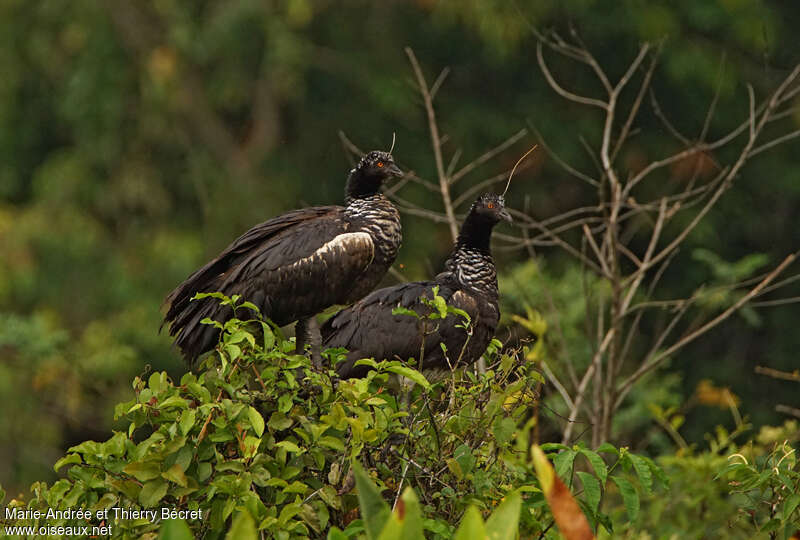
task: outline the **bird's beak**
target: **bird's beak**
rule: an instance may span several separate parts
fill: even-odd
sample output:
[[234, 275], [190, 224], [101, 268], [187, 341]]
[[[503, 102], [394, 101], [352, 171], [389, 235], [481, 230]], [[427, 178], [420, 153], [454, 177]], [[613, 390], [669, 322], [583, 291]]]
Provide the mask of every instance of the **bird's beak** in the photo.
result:
[[403, 171], [393, 163], [387, 167], [386, 172], [392, 176], [401, 177], [404, 175]]
[[509, 223], [512, 223], [513, 221], [512, 217], [509, 212], [505, 209], [504, 209], [498, 214], [501, 219]]

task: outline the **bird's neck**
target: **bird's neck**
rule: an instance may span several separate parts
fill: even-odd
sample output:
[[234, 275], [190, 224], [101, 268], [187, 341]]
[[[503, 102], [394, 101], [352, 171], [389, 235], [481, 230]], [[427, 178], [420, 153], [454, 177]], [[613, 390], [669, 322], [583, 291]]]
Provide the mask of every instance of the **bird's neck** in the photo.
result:
[[379, 188], [381, 183], [365, 176], [362, 171], [355, 169], [350, 174], [347, 181], [345, 191], [345, 203], [349, 204], [354, 201], [360, 199], [367, 199], [379, 194]]
[[494, 224], [480, 217], [473, 213], [470, 213], [462, 225], [456, 244], [456, 250], [461, 248], [479, 251], [491, 256], [490, 247], [490, 242], [492, 231]]
[[445, 264], [446, 270], [461, 286], [478, 291], [491, 298], [496, 298], [498, 290], [495, 265], [490, 250], [490, 238], [494, 224], [471, 213], [463, 224], [455, 247]]

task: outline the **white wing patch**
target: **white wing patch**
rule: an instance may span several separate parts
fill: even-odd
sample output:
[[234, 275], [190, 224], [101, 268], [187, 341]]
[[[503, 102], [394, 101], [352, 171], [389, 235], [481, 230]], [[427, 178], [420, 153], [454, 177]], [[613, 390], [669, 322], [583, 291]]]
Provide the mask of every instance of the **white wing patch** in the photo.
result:
[[324, 257], [328, 254], [337, 253], [354, 253], [363, 249], [369, 250], [371, 254], [370, 260], [367, 264], [371, 263], [374, 253], [374, 245], [371, 236], [365, 232], [354, 232], [339, 234], [331, 240], [324, 244], [312, 254], [297, 261], [292, 264], [293, 268], [303, 266], [316, 260], [324, 261]]

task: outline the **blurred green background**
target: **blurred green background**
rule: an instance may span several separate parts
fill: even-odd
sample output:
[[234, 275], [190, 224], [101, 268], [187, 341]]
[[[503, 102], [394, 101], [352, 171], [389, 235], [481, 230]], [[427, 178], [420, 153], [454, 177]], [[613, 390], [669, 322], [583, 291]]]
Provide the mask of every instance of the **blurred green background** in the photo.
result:
[[[683, 133], [699, 133], [717, 86], [720, 94], [711, 136], [723, 134], [747, 115], [747, 82], [763, 97], [800, 59], [796, 30], [800, 24], [800, 5], [793, 1], [689, 0], [655, 2], [432, 0], [371, 2], [290, 0], [2, 1], [0, 5], [0, 462], [0, 481], [12, 495], [38, 479], [53, 479], [52, 465], [66, 447], [88, 438], [105, 439], [113, 424], [113, 403], [128, 397], [132, 377], [150, 368], [180, 374], [184, 369], [167, 336], [158, 334], [161, 302], [170, 289], [250, 226], [294, 207], [340, 203], [349, 162], [338, 136], [340, 130], [363, 149], [387, 148], [396, 131], [395, 159], [424, 178], [436, 178], [425, 115], [403, 47], [412, 46], [430, 83], [444, 66], [451, 70], [435, 101], [448, 157], [461, 148], [469, 160], [523, 128], [535, 125], [560, 156], [582, 170], [594, 169], [578, 137], [597, 142], [602, 128], [600, 113], [562, 100], [546, 83], [536, 63], [534, 28], [576, 29], [603, 67], [619, 78], [645, 39], [665, 45], [653, 82], [665, 113]], [[704, 248], [727, 262], [760, 252], [772, 266], [800, 246], [800, 145], [797, 138], [752, 160], [712, 214], [697, 228], [662, 282], [662, 298], [686, 295], [685, 284], [713, 279], [713, 271], [692, 258], [694, 248]], [[651, 398], [664, 406], [690, 402], [699, 381], [707, 379], [741, 397], [741, 409], [758, 425], [780, 422], [775, 403], [798, 403], [793, 386], [752, 374], [757, 363], [788, 371], [798, 366], [800, 311], [795, 303], [737, 316], [681, 353], [654, 383]], [[533, 166], [519, 175], [509, 191], [508, 204], [542, 219], [591, 201], [593, 194], [540, 151]], [[399, 270], [409, 279], [425, 278], [437, 270], [452, 244], [447, 227], [406, 213]], [[573, 263], [557, 250], [539, 250], [539, 287], [553, 287], [563, 299], [581, 295]], [[653, 160], [676, 145], [651, 112], [641, 117], [641, 133], [626, 149], [622, 161]], [[691, 443], [731, 415], [724, 409], [702, 406], [689, 409], [681, 434]], [[456, 189], [456, 194], [509, 166], [538, 139], [530, 134], [497, 159], [478, 169]], [[597, 93], [590, 72], [554, 59], [551, 67], [568, 87]], [[497, 251], [498, 266], [505, 275], [524, 276], [525, 252]], [[398, 195], [434, 210], [442, 210], [428, 192], [409, 182]], [[517, 279], [500, 281], [510, 299], [518, 297]]]

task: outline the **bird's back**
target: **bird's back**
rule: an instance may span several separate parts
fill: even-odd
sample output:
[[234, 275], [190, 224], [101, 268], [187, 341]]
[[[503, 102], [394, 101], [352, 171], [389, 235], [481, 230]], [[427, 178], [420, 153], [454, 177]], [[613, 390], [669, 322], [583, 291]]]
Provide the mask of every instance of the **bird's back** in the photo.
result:
[[[365, 376], [369, 369], [364, 366], [355, 366], [356, 361], [363, 358], [406, 360], [413, 357], [419, 362], [422, 350], [422, 368], [443, 370], [475, 362], [485, 350], [494, 333], [499, 319], [497, 302], [460, 286], [450, 275], [442, 274], [435, 280], [402, 284], [377, 290], [330, 319], [322, 328], [323, 344], [326, 348], [343, 347], [348, 350], [347, 360], [337, 365], [337, 371], [342, 378]], [[472, 318], [468, 329], [464, 317], [450, 313], [444, 320], [424, 318], [433, 309], [419, 298], [433, 299], [432, 289], [438, 285], [438, 294], [449, 304], [464, 311]], [[409, 314], [391, 314], [396, 306], [412, 310], [424, 317], [420, 320]], [[446, 354], [440, 347], [445, 344]]]

